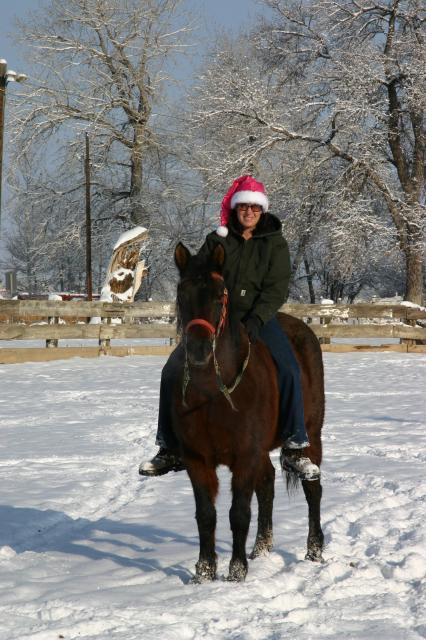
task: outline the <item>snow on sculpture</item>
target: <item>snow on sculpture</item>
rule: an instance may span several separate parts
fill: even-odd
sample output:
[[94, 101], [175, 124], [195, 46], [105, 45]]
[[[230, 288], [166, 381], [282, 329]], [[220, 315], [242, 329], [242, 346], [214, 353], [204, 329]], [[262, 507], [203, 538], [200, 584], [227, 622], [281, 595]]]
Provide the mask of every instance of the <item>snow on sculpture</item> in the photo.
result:
[[[140, 287], [144, 276], [147, 272], [144, 260], [140, 260], [140, 254], [142, 242], [148, 237], [148, 230], [140, 225], [121, 234], [114, 246], [112, 256], [107, 271], [104, 284], [101, 291], [100, 297], [100, 301], [109, 302], [133, 302], [136, 294]], [[99, 324], [101, 321], [101, 317], [92, 317], [89, 324]], [[111, 318], [112, 323], [120, 323], [122, 319], [116, 318]]]
[[136, 294], [140, 287], [146, 271], [144, 260], [140, 260], [140, 255], [141, 243], [147, 238], [148, 232], [146, 228], [138, 226], [123, 233], [114, 246], [113, 252], [107, 272], [104, 285], [101, 291], [100, 300], [112, 302], [133, 302]]

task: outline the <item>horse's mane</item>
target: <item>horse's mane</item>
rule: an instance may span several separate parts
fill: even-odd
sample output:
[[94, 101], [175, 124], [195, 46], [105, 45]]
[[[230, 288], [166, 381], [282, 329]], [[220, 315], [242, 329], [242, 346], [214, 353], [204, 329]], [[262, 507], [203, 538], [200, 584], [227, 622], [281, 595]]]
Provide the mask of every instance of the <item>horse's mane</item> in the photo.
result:
[[[181, 276], [180, 281], [186, 280], [205, 281], [209, 280], [211, 272], [216, 271], [212, 266], [209, 257], [204, 257], [199, 255], [195, 255], [190, 257], [184, 272]], [[228, 324], [234, 345], [239, 348], [240, 342], [240, 321], [233, 308], [232, 297], [228, 294]], [[182, 336], [183, 330], [183, 321], [181, 316], [178, 298], [176, 298], [176, 309], [177, 329], [178, 335]]]

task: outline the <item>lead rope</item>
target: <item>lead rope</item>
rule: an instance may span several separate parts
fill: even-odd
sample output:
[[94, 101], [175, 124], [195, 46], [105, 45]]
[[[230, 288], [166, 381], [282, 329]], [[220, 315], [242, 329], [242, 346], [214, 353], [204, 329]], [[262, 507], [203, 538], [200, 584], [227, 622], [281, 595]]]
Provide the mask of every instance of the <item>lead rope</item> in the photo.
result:
[[[221, 375], [220, 368], [216, 356], [216, 340], [214, 336], [212, 346], [214, 366], [219, 389], [228, 401], [233, 411], [238, 411], [233, 402], [230, 394], [237, 388], [241, 381], [248, 364], [251, 350], [250, 347], [250, 341], [248, 341], [248, 350], [247, 355], [243, 363], [241, 370], [234, 381], [234, 383], [228, 388], [224, 383]], [[186, 346], [185, 349], [185, 358], [183, 378], [182, 389], [182, 403], [185, 408], [187, 408], [187, 404], [185, 399], [187, 387], [190, 380], [190, 374]]]
[[189, 369], [188, 356], [186, 346], [186, 336], [185, 339], [185, 357], [183, 377], [182, 386], [182, 403], [185, 408], [187, 408], [186, 397], [186, 392], [190, 379], [190, 373]]
[[237, 376], [233, 384], [229, 388], [224, 384], [222, 379], [218, 362], [217, 362], [215, 349], [216, 345], [215, 338], [213, 340], [213, 357], [215, 370], [218, 383], [220, 390], [228, 401], [231, 407], [235, 411], [237, 411], [230, 394], [235, 390], [241, 381], [244, 373], [249, 361], [250, 355], [250, 341], [248, 341], [248, 352], [246, 357], [243, 363], [242, 368], [240, 372]]

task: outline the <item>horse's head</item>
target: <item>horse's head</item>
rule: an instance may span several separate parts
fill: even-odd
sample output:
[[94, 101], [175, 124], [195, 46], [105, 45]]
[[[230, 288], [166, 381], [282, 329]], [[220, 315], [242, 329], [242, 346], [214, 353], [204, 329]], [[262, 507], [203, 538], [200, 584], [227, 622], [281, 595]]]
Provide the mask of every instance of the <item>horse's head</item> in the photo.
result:
[[189, 363], [194, 366], [204, 366], [208, 364], [212, 356], [212, 348], [213, 342], [222, 331], [225, 323], [227, 308], [227, 293], [222, 273], [225, 257], [224, 247], [218, 243], [207, 258], [202, 260], [199, 256], [193, 256], [183, 244], [179, 243], [175, 250], [175, 261], [180, 273], [180, 279], [177, 290], [177, 311], [179, 327], [184, 336]]

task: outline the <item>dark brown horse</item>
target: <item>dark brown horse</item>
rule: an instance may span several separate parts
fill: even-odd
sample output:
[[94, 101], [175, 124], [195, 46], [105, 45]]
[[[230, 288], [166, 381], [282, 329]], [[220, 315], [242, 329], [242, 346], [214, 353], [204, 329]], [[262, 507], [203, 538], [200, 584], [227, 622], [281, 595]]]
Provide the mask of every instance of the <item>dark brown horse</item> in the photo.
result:
[[[246, 542], [251, 516], [250, 504], [254, 491], [258, 501], [258, 529], [251, 559], [272, 548], [272, 517], [275, 471], [268, 452], [283, 445], [278, 430], [278, 390], [275, 365], [267, 348], [260, 340], [251, 346], [242, 325], [234, 320], [222, 273], [225, 258], [223, 245], [217, 244], [206, 262], [191, 254], [180, 242], [175, 251], [175, 260], [180, 273], [177, 295], [177, 311], [182, 340], [179, 348], [181, 364], [174, 391], [173, 426], [194, 491], [200, 546], [199, 560], [196, 565], [196, 581], [213, 580], [216, 576], [215, 530], [216, 524], [215, 498], [218, 491], [217, 465], [227, 465], [232, 473], [232, 504], [229, 515], [233, 538], [233, 546], [228, 580], [243, 581], [247, 572]], [[322, 357], [319, 343], [312, 331], [302, 321], [285, 314], [279, 314], [279, 320], [292, 344], [301, 369], [306, 426], [310, 444], [307, 454], [314, 463], [321, 464], [321, 431], [324, 414], [324, 392]], [[321, 480], [302, 481], [309, 510], [309, 528], [306, 559], [322, 560], [323, 535], [320, 523]]]

